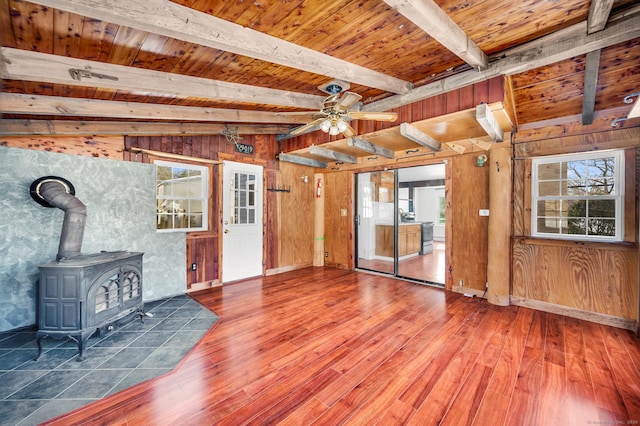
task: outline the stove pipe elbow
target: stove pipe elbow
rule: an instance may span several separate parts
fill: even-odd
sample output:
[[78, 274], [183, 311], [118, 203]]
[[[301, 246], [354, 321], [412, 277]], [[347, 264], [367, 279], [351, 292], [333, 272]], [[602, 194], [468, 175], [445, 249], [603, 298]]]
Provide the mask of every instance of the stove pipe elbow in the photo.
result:
[[39, 203], [48, 207], [55, 207], [59, 208], [65, 212], [56, 261], [81, 255], [81, 249], [87, 214], [86, 207], [78, 198], [73, 195], [74, 190], [70, 183], [60, 178], [46, 177], [48, 178], [37, 185], [37, 194], [40, 200], [36, 199]]

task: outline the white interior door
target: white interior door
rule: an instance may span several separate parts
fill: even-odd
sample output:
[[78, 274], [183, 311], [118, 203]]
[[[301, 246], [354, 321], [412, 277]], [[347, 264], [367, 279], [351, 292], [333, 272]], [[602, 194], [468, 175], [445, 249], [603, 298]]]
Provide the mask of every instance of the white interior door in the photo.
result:
[[223, 161], [223, 203], [222, 226], [223, 233], [222, 248], [222, 279], [223, 283], [261, 275], [263, 263], [263, 170], [261, 166], [225, 161]]

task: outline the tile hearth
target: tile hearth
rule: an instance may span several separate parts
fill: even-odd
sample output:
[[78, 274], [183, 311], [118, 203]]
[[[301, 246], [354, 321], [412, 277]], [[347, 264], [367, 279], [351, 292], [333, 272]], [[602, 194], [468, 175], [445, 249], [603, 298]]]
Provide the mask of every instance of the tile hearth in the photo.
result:
[[78, 346], [73, 340], [43, 339], [43, 354], [36, 362], [37, 348], [34, 330], [0, 333], [0, 425], [35, 425], [172, 370], [193, 346], [218, 320], [217, 316], [188, 296], [184, 295], [157, 301], [145, 303], [145, 312], [153, 313], [153, 317], [145, 317], [144, 323], [137, 319], [100, 337], [93, 336], [87, 343], [86, 360], [77, 362]]

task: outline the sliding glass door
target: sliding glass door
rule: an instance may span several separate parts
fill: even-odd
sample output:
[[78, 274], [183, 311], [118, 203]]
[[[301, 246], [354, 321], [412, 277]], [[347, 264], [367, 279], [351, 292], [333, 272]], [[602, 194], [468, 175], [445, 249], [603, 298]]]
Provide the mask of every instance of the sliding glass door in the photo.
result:
[[356, 175], [357, 183], [356, 208], [357, 257], [355, 265], [359, 268], [391, 274], [395, 274], [395, 207], [394, 203], [395, 171], [381, 171], [380, 172], [360, 173]]
[[392, 171], [380, 171], [357, 174], [356, 214], [357, 252], [356, 266], [361, 269], [385, 273], [412, 280], [443, 286], [445, 281], [445, 196], [445, 169], [444, 164], [399, 169]]

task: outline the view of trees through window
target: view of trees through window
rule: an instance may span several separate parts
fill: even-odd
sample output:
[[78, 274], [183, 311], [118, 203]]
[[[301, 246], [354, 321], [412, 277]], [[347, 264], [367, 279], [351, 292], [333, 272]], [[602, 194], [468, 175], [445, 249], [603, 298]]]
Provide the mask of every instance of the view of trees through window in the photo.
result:
[[207, 220], [206, 213], [208, 188], [207, 169], [204, 167], [156, 161], [157, 195], [157, 230], [201, 230], [206, 228]]
[[537, 192], [535, 225], [538, 233], [563, 235], [613, 237], [617, 236], [617, 217], [620, 213], [621, 192], [619, 179], [617, 177], [617, 168], [622, 160], [621, 154], [608, 153], [596, 155], [586, 155], [573, 159], [565, 158], [536, 162], [537, 182]]

